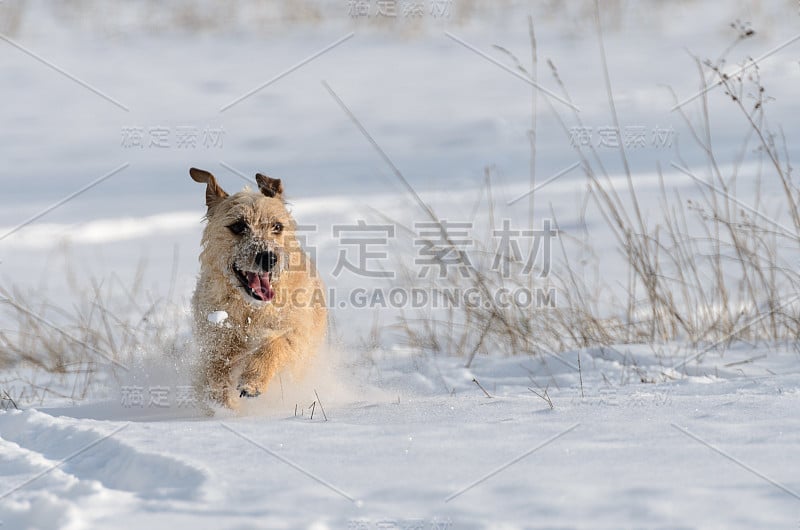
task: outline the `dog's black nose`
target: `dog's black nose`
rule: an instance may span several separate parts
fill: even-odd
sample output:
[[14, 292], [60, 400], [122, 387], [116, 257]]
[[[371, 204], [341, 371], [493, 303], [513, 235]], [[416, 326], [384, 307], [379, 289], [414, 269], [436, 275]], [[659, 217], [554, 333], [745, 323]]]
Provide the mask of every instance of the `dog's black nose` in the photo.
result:
[[277, 263], [278, 259], [276, 255], [271, 251], [259, 252], [255, 257], [256, 264], [264, 270], [270, 271], [274, 268]]

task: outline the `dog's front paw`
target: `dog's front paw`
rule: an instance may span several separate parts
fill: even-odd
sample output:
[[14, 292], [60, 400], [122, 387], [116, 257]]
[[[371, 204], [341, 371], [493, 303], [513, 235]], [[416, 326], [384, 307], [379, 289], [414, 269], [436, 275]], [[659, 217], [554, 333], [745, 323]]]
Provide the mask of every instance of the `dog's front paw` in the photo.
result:
[[239, 390], [240, 394], [239, 393], [240, 398], [252, 398], [257, 397], [262, 393], [257, 389], [249, 385], [240, 385], [236, 388]]

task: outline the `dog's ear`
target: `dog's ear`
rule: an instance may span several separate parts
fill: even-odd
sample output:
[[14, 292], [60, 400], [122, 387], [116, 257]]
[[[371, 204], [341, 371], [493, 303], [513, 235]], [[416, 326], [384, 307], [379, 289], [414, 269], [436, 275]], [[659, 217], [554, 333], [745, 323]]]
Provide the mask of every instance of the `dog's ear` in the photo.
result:
[[256, 173], [256, 180], [260, 190], [266, 197], [282, 199], [283, 187], [281, 179], [274, 179], [259, 173]]
[[192, 178], [195, 182], [207, 184], [206, 193], [206, 202], [209, 212], [219, 201], [228, 197], [228, 195], [218, 184], [215, 178], [210, 172], [195, 168], [190, 168], [189, 173]]

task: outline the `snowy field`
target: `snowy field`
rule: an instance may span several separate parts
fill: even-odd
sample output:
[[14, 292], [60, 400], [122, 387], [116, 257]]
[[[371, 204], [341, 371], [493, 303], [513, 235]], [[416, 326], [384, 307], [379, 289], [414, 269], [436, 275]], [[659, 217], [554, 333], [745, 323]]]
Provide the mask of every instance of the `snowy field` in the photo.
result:
[[[800, 435], [798, 354], [759, 349], [767, 358], [739, 365], [756, 354], [752, 351], [731, 351], [706, 363], [698, 376], [680, 377], [669, 383], [640, 384], [641, 375], [662, 379], [663, 361], [647, 347], [582, 352], [583, 398], [576, 370], [577, 354], [565, 354], [559, 359], [481, 359], [468, 371], [460, 359], [410, 357], [392, 352], [372, 366], [356, 365], [317, 386], [328, 420], [319, 411], [294, 414], [295, 402], [303, 409], [316, 399], [310, 386], [294, 390], [295, 399], [274, 392], [252, 404], [242, 416], [200, 419], [184, 408], [124, 407], [118, 402], [34, 407], [1, 415], [3, 487], [25, 485], [2, 500], [2, 521], [11, 528], [311, 528], [795, 528], [799, 514], [796, 454]], [[529, 390], [547, 386], [553, 409]], [[471, 381], [474, 376], [493, 397], [487, 398]], [[48, 473], [61, 459], [80, 453]]]
[[[427, 220], [414, 194], [449, 221], [468, 222], [478, 233], [498, 218], [524, 227], [533, 204], [534, 225], [555, 218], [568, 255], [604, 283], [597, 300], [603, 315], [618, 319], [629, 271], [614, 234], [590, 195], [578, 148], [587, 140], [619, 189], [627, 184], [618, 149], [604, 143], [613, 124], [606, 89], [592, 2], [534, 3], [463, 0], [421, 2], [421, 13], [398, 1], [395, 16], [377, 15], [389, 2], [184, 3], [167, 8], [144, 0], [125, 4], [28, 2], [0, 0], [0, 183], [0, 529], [191, 528], [441, 528], [800, 528], [800, 356], [796, 340], [761, 338], [640, 340], [533, 355], [508, 355], [422, 348], [403, 339], [405, 305], [365, 303], [357, 294], [411, 287], [399, 271], [392, 279], [340, 269], [343, 254], [354, 261], [356, 249], [343, 238], [360, 222], [393, 226], [385, 258], [369, 258], [390, 270], [411, 262], [407, 229]], [[605, 49], [620, 129], [638, 137], [627, 151], [634, 184], [648, 225], [662, 221], [661, 190], [700, 202], [708, 193], [693, 175], [736, 174], [735, 199], [782, 231], [793, 222], [748, 125], [718, 86], [684, 108], [690, 120], [700, 120], [707, 100], [716, 165], [712, 166], [673, 105], [701, 90], [695, 59], [727, 58], [727, 71], [757, 57], [760, 80], [769, 95], [766, 121], [788, 159], [800, 159], [800, 50], [798, 5], [795, 1], [599, 2]], [[203, 188], [189, 179], [189, 166], [213, 171], [227, 191], [237, 191], [258, 171], [280, 178], [332, 297], [330, 338], [307, 379], [274, 381], [268, 392], [234, 412], [201, 413], [188, 388], [197, 352], [188, 326], [204, 207]], [[579, 113], [522, 79], [532, 64], [528, 14], [536, 27], [537, 84], [555, 95], [564, 95], [547, 62], [551, 60]], [[796, 240], [776, 245], [775, 268], [798, 268], [800, 253]], [[536, 93], [535, 199], [530, 199], [532, 93]], [[72, 328], [78, 314], [116, 345], [98, 352], [89, 329]], [[51, 361], [62, 348], [71, 362], [54, 370]], [[780, 304], [793, 306], [795, 292], [781, 292]], [[554, 276], [567, 265], [553, 257]], [[750, 28], [755, 33], [725, 50]], [[22, 321], [16, 303], [31, 313]], [[13, 344], [35, 345], [21, 353]]]

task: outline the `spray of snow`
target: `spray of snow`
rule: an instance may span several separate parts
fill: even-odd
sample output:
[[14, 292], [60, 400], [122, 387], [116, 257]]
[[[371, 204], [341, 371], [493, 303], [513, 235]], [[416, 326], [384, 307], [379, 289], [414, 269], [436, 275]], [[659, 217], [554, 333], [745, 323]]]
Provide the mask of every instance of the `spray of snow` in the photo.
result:
[[257, 398], [242, 399], [239, 414], [245, 416], [257, 415], [281, 417], [292, 416], [296, 413], [298, 417], [309, 417], [313, 403], [314, 418], [322, 417], [321, 404], [327, 416], [335, 416], [337, 407], [365, 401], [374, 402], [389, 402], [396, 397], [374, 386], [364, 379], [363, 373], [358, 374], [347, 368], [352, 355], [332, 346], [325, 346], [318, 354], [297, 376], [289, 370], [282, 372], [272, 380], [265, 392]]

